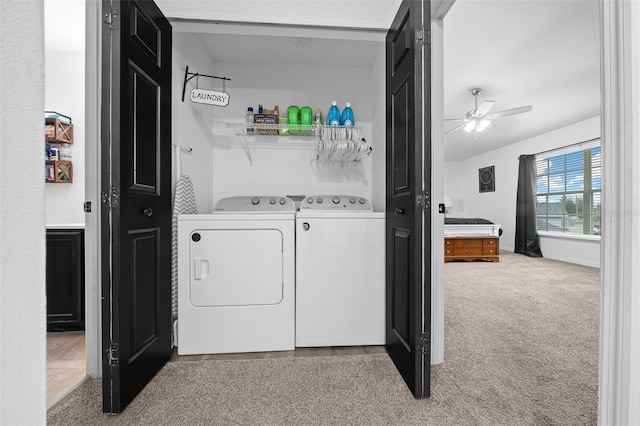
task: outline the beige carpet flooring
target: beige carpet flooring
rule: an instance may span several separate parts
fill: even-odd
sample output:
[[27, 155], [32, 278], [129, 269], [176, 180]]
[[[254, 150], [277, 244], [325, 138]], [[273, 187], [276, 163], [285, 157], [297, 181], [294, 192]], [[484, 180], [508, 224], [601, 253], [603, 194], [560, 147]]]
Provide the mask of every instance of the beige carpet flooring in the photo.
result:
[[85, 425], [108, 424], [137, 425], [220, 425], [241, 424], [278, 425], [301, 424], [486, 425], [593, 425], [597, 419], [597, 382], [599, 303], [599, 270], [545, 259], [535, 259], [503, 252], [499, 263], [449, 263], [445, 265], [446, 284], [445, 363], [432, 368], [432, 397], [427, 400], [414, 400], [385, 353], [324, 356], [170, 362], [121, 415], [113, 416], [101, 414], [101, 384], [97, 379], [86, 382], [50, 411], [47, 422], [52, 425]]

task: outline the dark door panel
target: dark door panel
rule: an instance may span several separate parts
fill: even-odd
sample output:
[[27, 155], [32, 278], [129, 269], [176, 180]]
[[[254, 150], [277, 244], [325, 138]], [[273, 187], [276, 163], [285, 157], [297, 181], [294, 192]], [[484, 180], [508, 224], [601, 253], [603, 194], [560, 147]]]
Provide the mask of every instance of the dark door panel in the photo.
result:
[[415, 132], [411, 125], [414, 121], [406, 114], [413, 106], [413, 76], [410, 68], [405, 71], [402, 79], [399, 81], [391, 98], [393, 123], [392, 130], [392, 155], [393, 171], [392, 180], [393, 196], [396, 197], [404, 196], [409, 197], [411, 194], [414, 177], [409, 174], [412, 172], [412, 163], [413, 158], [409, 157], [414, 153], [413, 140]]
[[410, 231], [404, 230], [394, 229], [393, 254], [394, 252], [394, 274], [392, 283], [393, 289], [392, 288], [393, 299], [391, 304], [392, 312], [392, 321], [391, 328], [399, 342], [408, 350], [410, 350], [411, 335], [410, 302], [411, 293], [409, 276], [408, 272], [411, 268], [410, 255], [412, 251], [411, 244]]
[[[158, 303], [160, 294], [156, 288], [158, 264], [158, 255], [160, 250], [158, 236], [160, 229], [130, 231], [131, 251], [133, 256], [136, 260], [127, 280], [131, 282], [131, 293], [129, 297], [130, 303], [129, 332], [130, 338], [129, 359], [130, 363], [152, 343], [156, 341], [162, 333], [158, 330], [154, 314], [159, 309]], [[147, 308], [150, 304], [155, 305], [157, 309], [151, 310]]]
[[134, 7], [131, 11], [132, 15], [130, 20], [129, 33], [132, 42], [153, 60], [159, 66], [161, 66], [160, 58], [160, 54], [162, 39], [162, 32], [151, 17], [138, 7]]
[[113, 10], [117, 11], [115, 25], [103, 27], [103, 105], [102, 110], [103, 132], [101, 152], [102, 176], [101, 242], [103, 278], [103, 411], [110, 413], [120, 413], [165, 364], [171, 352], [171, 294], [170, 290], [171, 240], [171, 27], [153, 1], [103, 1], [103, 11], [106, 16]]
[[160, 169], [159, 159], [160, 145], [160, 137], [159, 120], [160, 108], [159, 101], [161, 96], [160, 85], [134, 64], [130, 64], [129, 83], [132, 90], [132, 95], [128, 105], [130, 113], [127, 129], [132, 141], [129, 154], [133, 157], [126, 162], [133, 166], [130, 175], [131, 180], [130, 191], [152, 192], [155, 196], [160, 194], [158, 188]]
[[430, 192], [430, 88], [430, 53], [428, 45], [417, 39], [423, 24], [429, 26], [429, 1], [404, 1], [401, 5], [386, 38], [386, 118], [387, 122], [386, 149], [386, 259], [386, 348], [393, 362], [416, 398], [424, 398], [430, 396], [430, 296], [431, 292], [430, 271], [430, 215], [428, 206], [423, 205], [423, 192]]

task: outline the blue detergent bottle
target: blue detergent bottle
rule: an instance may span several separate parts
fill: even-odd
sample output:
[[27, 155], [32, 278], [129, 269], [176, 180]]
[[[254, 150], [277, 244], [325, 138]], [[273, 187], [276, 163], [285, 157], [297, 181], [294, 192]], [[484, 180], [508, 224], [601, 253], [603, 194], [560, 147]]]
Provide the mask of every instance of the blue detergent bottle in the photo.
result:
[[343, 111], [342, 112], [340, 121], [341, 125], [348, 126], [354, 126], [355, 124], [354, 116], [352, 108], [350, 103], [346, 103], [346, 105]]
[[341, 121], [341, 117], [339, 109], [337, 106], [337, 102], [333, 101], [331, 106], [328, 112], [326, 121], [328, 125], [333, 126], [339, 126]]

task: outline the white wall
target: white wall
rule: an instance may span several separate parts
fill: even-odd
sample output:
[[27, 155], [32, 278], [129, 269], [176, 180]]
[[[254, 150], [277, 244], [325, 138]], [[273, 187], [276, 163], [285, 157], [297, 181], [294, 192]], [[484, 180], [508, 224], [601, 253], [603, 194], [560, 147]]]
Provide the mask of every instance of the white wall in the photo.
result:
[[0, 1], [0, 142], [0, 249], [0, 425], [41, 425], [46, 423], [45, 266], [45, 232], [43, 158], [44, 58], [43, 35], [43, 6], [41, 0], [23, 0], [19, 1]]
[[[213, 211], [212, 183], [213, 179], [212, 163], [213, 143], [212, 122], [214, 113], [217, 107], [207, 106], [195, 106], [189, 99], [189, 91], [185, 96], [185, 102], [181, 101], [182, 90], [185, 73], [185, 68], [188, 64], [190, 72], [199, 72], [205, 74], [213, 73], [215, 69], [212, 58], [206, 54], [199, 37], [188, 34], [174, 33], [173, 37], [172, 80], [172, 143], [184, 147], [191, 147], [193, 152], [180, 152], [180, 174], [189, 176], [193, 184], [199, 213], [209, 213]], [[173, 181], [175, 184], [175, 174], [176, 160], [174, 151], [173, 166], [174, 164]], [[205, 88], [203, 79], [201, 88]]]
[[[444, 238], [444, 217], [439, 211], [437, 205], [444, 202], [444, 137], [443, 133], [444, 117], [444, 88], [442, 83], [444, 79], [444, 29], [442, 19], [436, 19], [432, 13], [431, 28], [431, 135], [432, 140], [431, 149], [431, 187], [432, 193], [431, 202], [432, 206], [431, 213], [431, 319], [432, 336], [431, 355], [431, 365], [443, 363], [445, 355], [445, 323], [444, 304], [445, 300], [444, 281], [444, 246], [442, 242]], [[427, 241], [422, 242], [426, 245]]]
[[[386, 201], [386, 107], [378, 108], [374, 107], [372, 111], [372, 134], [376, 136], [371, 141], [373, 150], [371, 158], [372, 166], [372, 189], [373, 193], [372, 200], [374, 211], [385, 211]], [[380, 51], [373, 62], [372, 69], [372, 80], [373, 84], [372, 97], [372, 105], [386, 105], [386, 52], [382, 44]]]
[[[259, 103], [267, 109], [279, 104], [281, 116], [285, 116], [288, 105], [309, 106], [315, 111], [319, 108], [325, 118], [332, 100], [336, 100], [341, 108], [349, 101], [353, 106], [357, 126], [362, 126], [366, 140], [375, 145], [374, 152], [377, 162], [382, 161], [382, 179], [384, 179], [384, 132], [372, 136], [372, 117], [385, 117], [383, 104], [373, 102], [373, 93], [380, 97], [380, 91], [374, 92], [372, 70], [367, 68], [303, 65], [299, 64], [249, 63], [216, 63], [206, 53], [198, 36], [193, 34], [174, 33], [174, 75], [173, 134], [175, 143], [192, 146], [195, 152], [183, 155], [181, 172], [191, 176], [194, 182], [199, 213], [211, 212], [216, 201], [224, 197], [236, 195], [295, 195], [346, 194], [374, 198], [371, 157], [367, 157], [359, 164], [327, 164], [314, 161], [317, 145], [311, 138], [258, 136], [247, 140], [249, 155], [247, 155], [244, 137], [234, 136], [231, 130], [225, 127], [225, 122], [244, 122], [248, 105], [256, 111]], [[191, 103], [187, 95], [195, 86], [195, 79], [189, 82], [184, 104], [180, 99], [186, 64], [190, 67], [189, 71], [229, 77], [226, 89], [230, 96], [230, 103], [226, 108]], [[222, 81], [200, 78], [199, 87], [222, 90]], [[383, 208], [383, 190], [376, 193], [375, 205]], [[385, 50], [382, 42], [379, 49]], [[175, 93], [178, 85], [180, 94]]]
[[[518, 168], [518, 156], [525, 154], [533, 154], [546, 150], [558, 148], [600, 136], [600, 117], [598, 116], [484, 154], [459, 162], [447, 162], [445, 169], [445, 194], [452, 198], [453, 206], [446, 216], [453, 217], [474, 217], [485, 218], [502, 225], [503, 234], [500, 240], [501, 250], [513, 250], [515, 237], [515, 214]], [[545, 257], [596, 267], [600, 266], [600, 240], [576, 237], [550, 237], [541, 235], [540, 240], [542, 252]], [[478, 169], [488, 166], [495, 166], [495, 192], [480, 193], [478, 186]]]
[[[74, 143], [64, 146], [72, 150], [73, 172], [73, 183], [69, 184], [49, 183], [45, 185], [46, 203], [46, 225], [80, 225], [85, 223], [83, 204], [85, 197], [84, 172], [85, 155], [84, 126], [85, 102], [84, 90], [85, 70], [85, 57], [84, 52], [52, 51], [45, 51], [45, 110], [55, 111], [71, 117], [74, 127]], [[52, 31], [56, 26], [48, 26], [47, 30]], [[84, 38], [84, 24], [80, 35]]]

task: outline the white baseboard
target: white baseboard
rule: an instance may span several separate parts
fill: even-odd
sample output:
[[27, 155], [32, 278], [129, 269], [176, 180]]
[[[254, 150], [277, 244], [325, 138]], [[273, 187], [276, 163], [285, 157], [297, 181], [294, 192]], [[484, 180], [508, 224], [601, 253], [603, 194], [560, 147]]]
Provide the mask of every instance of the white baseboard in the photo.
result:
[[[555, 260], [591, 267], [600, 268], [600, 264], [595, 262], [590, 261], [583, 259], [579, 259], [562, 256], [551, 254], [547, 254], [543, 251], [543, 257], [548, 259]], [[502, 251], [514, 252], [514, 247], [506, 247], [502, 246], [500, 249]]]

